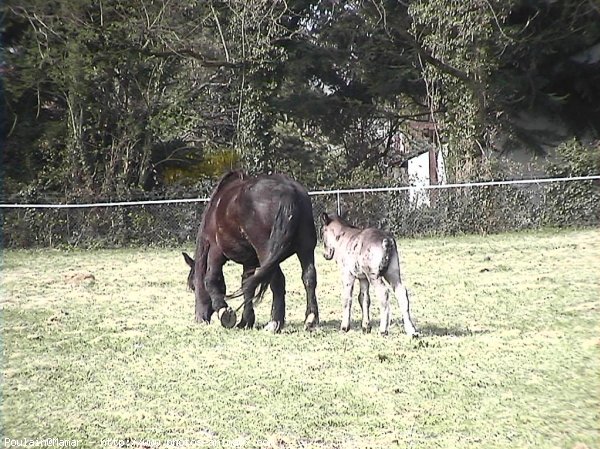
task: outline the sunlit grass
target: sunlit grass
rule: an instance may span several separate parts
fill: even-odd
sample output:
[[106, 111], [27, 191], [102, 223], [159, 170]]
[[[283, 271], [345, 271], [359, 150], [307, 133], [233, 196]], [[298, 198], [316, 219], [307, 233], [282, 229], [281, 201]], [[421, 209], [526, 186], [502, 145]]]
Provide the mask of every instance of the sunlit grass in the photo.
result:
[[[596, 230], [435, 239], [400, 240], [405, 281], [411, 295], [414, 321], [424, 337], [412, 341], [395, 324], [388, 338], [360, 333], [359, 309], [356, 303], [352, 332], [340, 334], [339, 275], [334, 263], [325, 261], [317, 250], [318, 292], [322, 326], [310, 334], [302, 329], [305, 301], [297, 260], [286, 261], [288, 323], [282, 335], [222, 329], [216, 322], [207, 327], [193, 324], [193, 296], [186, 288], [187, 268], [179, 251], [194, 248], [75, 251], [6, 251], [3, 256], [2, 279], [3, 338], [2, 435], [8, 438], [56, 438], [80, 440], [80, 447], [98, 447], [102, 439], [117, 438], [132, 447], [143, 447], [138, 441], [156, 441], [166, 448], [168, 438], [213, 447], [363, 448], [372, 447], [515, 448], [600, 447], [600, 237]], [[227, 265], [226, 279], [231, 292], [239, 286], [240, 267]], [[257, 322], [263, 326], [269, 318], [270, 297], [257, 310]], [[95, 281], [84, 277], [73, 279], [73, 274], [93, 274]], [[373, 318], [379, 318], [375, 300]]]

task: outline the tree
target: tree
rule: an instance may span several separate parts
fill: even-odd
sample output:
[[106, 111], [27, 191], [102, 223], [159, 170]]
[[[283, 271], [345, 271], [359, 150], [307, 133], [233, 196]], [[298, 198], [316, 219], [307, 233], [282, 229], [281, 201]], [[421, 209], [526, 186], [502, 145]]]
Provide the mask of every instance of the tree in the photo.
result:
[[[518, 0], [507, 2], [487, 0], [472, 2], [457, 2], [450, 0], [411, 1], [410, 13], [412, 18], [411, 33], [419, 53], [423, 76], [429, 86], [428, 103], [445, 112], [438, 117], [451, 150], [451, 160], [455, 175], [468, 177], [472, 172], [459, 173], [459, 168], [476, 167], [486, 152], [522, 145], [538, 153], [544, 153], [543, 143], [559, 143], [548, 138], [548, 134], [541, 136], [520, 125], [519, 117], [524, 113], [532, 112], [538, 116], [551, 114], [571, 124], [568, 133], [575, 135], [590, 131], [598, 136], [600, 119], [598, 106], [600, 73], [598, 64], [577, 64], [576, 55], [600, 43], [600, 9], [590, 0], [570, 0], [562, 2]], [[502, 148], [497, 142], [506, 140]]]
[[380, 166], [388, 159], [393, 147], [393, 140], [405, 120], [422, 117], [428, 114], [421, 101], [425, 89], [414, 63], [415, 50], [402, 39], [394, 39], [389, 31], [406, 13], [406, 8], [397, 2], [386, 2], [382, 6], [375, 2], [358, 1], [354, 2], [301, 2], [302, 8], [293, 9], [286, 23], [291, 37], [280, 42], [287, 58], [280, 70], [280, 87], [274, 100], [276, 109], [308, 134], [317, 135], [332, 148], [341, 148], [341, 153], [328, 155], [344, 165], [343, 173], [350, 174], [353, 169], [362, 166]]
[[[21, 170], [16, 163], [9, 164], [8, 177], [43, 189], [64, 191], [69, 195], [118, 195], [130, 189], [150, 189], [163, 168], [170, 165], [188, 165], [202, 159], [203, 153], [219, 145], [229, 145], [233, 134], [231, 111], [227, 88], [230, 81], [225, 69], [211, 60], [217, 37], [205, 26], [211, 11], [192, 2], [179, 4], [114, 2], [109, 5], [82, 0], [69, 2], [7, 4], [8, 18], [5, 27], [5, 40], [13, 51], [8, 56], [7, 96], [9, 118], [13, 124], [5, 160], [24, 162]], [[205, 32], [190, 33], [188, 29], [190, 22]]]
[[457, 177], [470, 177], [485, 161], [484, 154], [523, 144], [541, 153], [550, 133], [536, 134], [519, 122], [524, 113], [556, 116], [568, 124], [567, 135], [598, 136], [600, 119], [600, 57], [600, 11], [593, 0], [479, 0], [471, 2], [448, 0], [351, 0], [289, 0], [285, 2], [238, 0], [100, 2], [73, 0], [44, 2], [11, 0], [4, 5], [5, 87], [7, 143], [3, 158], [7, 191], [52, 191], [64, 196], [118, 196], [161, 187], [177, 179], [215, 176], [224, 168], [239, 165], [252, 172], [289, 171], [313, 184], [333, 182], [364, 169], [382, 172], [397, 160], [395, 138], [414, 121], [434, 122], [437, 144], [449, 143], [451, 165]]

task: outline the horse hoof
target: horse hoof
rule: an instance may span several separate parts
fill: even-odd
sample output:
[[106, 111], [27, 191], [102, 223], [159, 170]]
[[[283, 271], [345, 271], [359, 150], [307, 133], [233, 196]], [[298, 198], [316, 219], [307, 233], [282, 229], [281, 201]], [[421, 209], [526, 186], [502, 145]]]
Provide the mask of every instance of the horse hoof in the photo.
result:
[[224, 307], [219, 310], [218, 315], [222, 326], [228, 329], [232, 328], [235, 326], [237, 319], [236, 314], [234, 310], [228, 307], [226, 308]]
[[246, 330], [251, 330], [253, 326], [249, 323], [245, 321], [242, 319], [237, 325], [236, 327], [239, 329]]
[[311, 313], [306, 317], [305, 324], [305, 330], [310, 330], [314, 329], [317, 325], [318, 324], [318, 320], [315, 313]]
[[350, 327], [348, 326], [341, 326], [340, 330], [345, 333], [349, 331]]
[[367, 334], [371, 332], [371, 326], [364, 326], [366, 327], [362, 327], [362, 330], [363, 334]]
[[280, 322], [276, 321], [270, 321], [264, 328], [265, 331], [273, 333], [279, 333], [281, 330], [281, 326]]

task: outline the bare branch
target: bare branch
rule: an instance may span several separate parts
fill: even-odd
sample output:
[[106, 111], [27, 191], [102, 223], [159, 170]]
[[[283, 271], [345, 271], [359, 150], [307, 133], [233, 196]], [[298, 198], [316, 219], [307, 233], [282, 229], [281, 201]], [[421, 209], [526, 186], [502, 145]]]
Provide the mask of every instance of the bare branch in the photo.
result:
[[223, 47], [227, 63], [228, 62], [230, 62], [230, 58], [229, 54], [225, 40], [221, 26], [218, 17], [214, 8], [213, 4], [211, 3], [210, 5], [211, 9], [215, 22], [216, 22], [219, 33]]

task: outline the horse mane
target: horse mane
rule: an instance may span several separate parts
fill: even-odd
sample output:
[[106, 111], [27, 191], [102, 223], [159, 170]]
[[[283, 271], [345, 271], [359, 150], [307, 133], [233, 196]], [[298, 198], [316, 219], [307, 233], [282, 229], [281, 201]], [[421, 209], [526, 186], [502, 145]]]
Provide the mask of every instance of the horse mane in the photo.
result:
[[233, 170], [226, 173], [220, 178], [212, 192], [209, 199], [203, 212], [199, 229], [200, 232], [203, 232], [205, 224], [205, 218], [213, 205], [214, 199], [219, 191], [225, 186], [231, 182], [237, 179], [244, 179], [246, 176], [246, 174], [240, 170]]
[[211, 194], [211, 200], [209, 203], [211, 202], [213, 197], [222, 187], [226, 185], [230, 182], [236, 179], [242, 179], [246, 178], [246, 174], [240, 170], [231, 170], [223, 175], [219, 180], [216, 185]]

